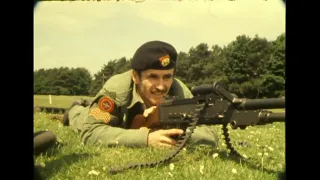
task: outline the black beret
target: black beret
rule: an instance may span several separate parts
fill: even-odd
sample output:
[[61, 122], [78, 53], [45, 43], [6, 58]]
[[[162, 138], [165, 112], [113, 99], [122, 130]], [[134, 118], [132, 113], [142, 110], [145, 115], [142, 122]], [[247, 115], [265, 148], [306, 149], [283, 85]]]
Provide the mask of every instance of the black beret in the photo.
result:
[[177, 51], [172, 45], [165, 42], [159, 41], [149, 41], [140, 46], [136, 51], [131, 62], [131, 68], [137, 71], [142, 71], [148, 69], [153, 69], [162, 70], [174, 68], [176, 64], [177, 56]]

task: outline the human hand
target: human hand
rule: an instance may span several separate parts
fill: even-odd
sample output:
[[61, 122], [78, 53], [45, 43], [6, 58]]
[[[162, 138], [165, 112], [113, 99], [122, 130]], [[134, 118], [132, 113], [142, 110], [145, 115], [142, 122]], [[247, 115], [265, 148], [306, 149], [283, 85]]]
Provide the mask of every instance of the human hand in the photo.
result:
[[153, 106], [145, 110], [143, 114], [139, 114], [135, 116], [131, 124], [131, 129], [137, 129], [142, 127], [146, 127], [151, 128], [158, 126], [160, 122], [159, 122], [157, 106]]
[[170, 136], [180, 135], [183, 134], [183, 130], [179, 129], [170, 129], [164, 130], [160, 129], [162, 130], [157, 130], [150, 133], [149, 132], [148, 139], [148, 146], [159, 147], [159, 146], [170, 147], [174, 146], [176, 143], [176, 141], [172, 138]]
[[157, 107], [158, 106], [153, 106], [149, 108], [144, 111], [143, 115], [146, 119], [147, 118], [150, 116], [151, 116], [151, 113], [152, 115], [155, 111]]
[[153, 106], [145, 110], [143, 115], [146, 119], [146, 121], [144, 125], [142, 126], [146, 127], [151, 128], [151, 129], [156, 127], [160, 125], [159, 116], [159, 112], [157, 106]]

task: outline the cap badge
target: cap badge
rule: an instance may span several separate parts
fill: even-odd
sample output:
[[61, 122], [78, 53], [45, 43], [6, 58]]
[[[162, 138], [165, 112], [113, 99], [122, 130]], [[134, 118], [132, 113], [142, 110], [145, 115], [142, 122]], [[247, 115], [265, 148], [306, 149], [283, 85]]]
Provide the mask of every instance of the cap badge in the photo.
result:
[[168, 55], [164, 56], [159, 58], [159, 59], [162, 66], [165, 67], [170, 63], [170, 56]]

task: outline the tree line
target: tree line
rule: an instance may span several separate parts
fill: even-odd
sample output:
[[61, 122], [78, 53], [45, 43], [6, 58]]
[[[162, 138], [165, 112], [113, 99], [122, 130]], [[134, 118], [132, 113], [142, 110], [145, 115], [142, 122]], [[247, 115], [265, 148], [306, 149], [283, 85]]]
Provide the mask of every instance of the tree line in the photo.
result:
[[[206, 43], [201, 43], [194, 47], [191, 47], [188, 52], [180, 51], [178, 55], [176, 77], [183, 81], [190, 88], [197, 85], [211, 83], [215, 81], [219, 81], [226, 85], [227, 90], [241, 97], [253, 98], [276, 97], [280, 97], [285, 95], [285, 33], [281, 33], [275, 40], [271, 41], [257, 35], [250, 37], [246, 35], [238, 35], [235, 40], [225, 46], [213, 45], [211, 47]], [[124, 72], [130, 69], [131, 58], [123, 57], [111, 60], [104, 64], [100, 71], [96, 73], [92, 76], [86, 68], [72, 68], [64, 67], [48, 69], [41, 69], [34, 71], [34, 94], [71, 95], [79, 95], [94, 96], [100, 90], [104, 83], [113, 75]]]

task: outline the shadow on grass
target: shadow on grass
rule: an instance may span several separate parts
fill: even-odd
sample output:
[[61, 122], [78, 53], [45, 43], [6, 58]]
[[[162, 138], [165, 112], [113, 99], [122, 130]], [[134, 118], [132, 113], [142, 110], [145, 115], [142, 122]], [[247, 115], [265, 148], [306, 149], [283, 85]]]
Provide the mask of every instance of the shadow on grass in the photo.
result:
[[44, 168], [40, 167], [38, 167], [40, 172], [41, 173], [43, 177], [47, 177], [45, 179], [52, 177], [52, 175], [59, 172], [59, 171], [63, 171], [69, 167], [71, 165], [76, 162], [81, 161], [88, 158], [94, 154], [85, 153], [77, 154], [72, 153], [74, 154], [65, 155], [57, 159], [50, 161], [46, 162]]
[[[254, 170], [261, 170], [261, 168], [256, 166], [256, 162], [254, 162], [249, 159], [245, 159], [241, 157], [234, 155], [231, 154], [226, 151], [220, 151], [219, 154], [220, 159], [225, 160], [229, 160], [233, 161], [237, 163], [245, 163], [247, 167], [248, 167]], [[269, 174], [277, 174], [278, 176], [278, 180], [284, 180], [285, 178], [285, 172], [281, 172], [268, 169], [264, 168], [263, 171]]]

